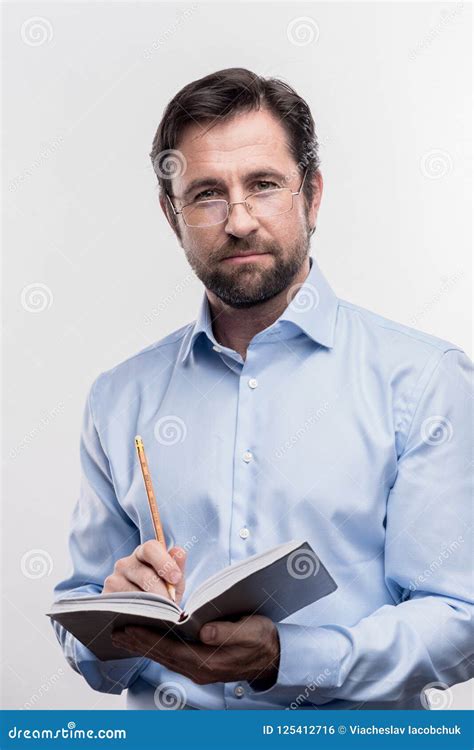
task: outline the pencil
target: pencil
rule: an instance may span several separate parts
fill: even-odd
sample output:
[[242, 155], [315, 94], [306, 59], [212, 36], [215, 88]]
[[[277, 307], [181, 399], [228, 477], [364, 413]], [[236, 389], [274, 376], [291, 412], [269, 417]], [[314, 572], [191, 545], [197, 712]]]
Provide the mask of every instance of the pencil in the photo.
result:
[[[149, 470], [143, 442], [141, 436], [137, 435], [135, 438], [135, 444], [142, 472], [154, 528], [156, 539], [163, 544], [166, 550], [166, 543], [159, 513], [151, 477]], [[170, 598], [175, 602], [176, 600], [175, 587], [171, 584], [165, 581], [166, 587]]]

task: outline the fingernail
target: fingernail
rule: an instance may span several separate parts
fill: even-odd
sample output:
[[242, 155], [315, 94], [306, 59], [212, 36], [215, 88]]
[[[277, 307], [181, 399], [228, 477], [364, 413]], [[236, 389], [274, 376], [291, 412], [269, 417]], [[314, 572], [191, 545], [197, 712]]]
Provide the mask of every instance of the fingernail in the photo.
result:
[[213, 626], [205, 626], [202, 633], [202, 637], [204, 640], [208, 640], [210, 641], [215, 639], [216, 635], [216, 628]]
[[172, 571], [170, 574], [170, 581], [173, 583], [178, 583], [181, 578], [181, 573], [178, 571]]

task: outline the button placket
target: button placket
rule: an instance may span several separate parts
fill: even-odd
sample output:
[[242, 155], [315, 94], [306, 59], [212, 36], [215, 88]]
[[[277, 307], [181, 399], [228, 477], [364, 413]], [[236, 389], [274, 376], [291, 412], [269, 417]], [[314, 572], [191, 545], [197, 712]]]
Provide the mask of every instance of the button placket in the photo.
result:
[[256, 390], [258, 383], [257, 375], [258, 371], [256, 352], [249, 346], [247, 357], [240, 373], [238, 407], [237, 406], [234, 466], [234, 479], [232, 505], [232, 515], [230, 535], [230, 559], [231, 563], [242, 560], [256, 552], [252, 535], [252, 529], [248, 526], [249, 516], [249, 508], [253, 507], [255, 500], [255, 485], [257, 453], [258, 447], [254, 445], [258, 415], [257, 410], [260, 399]]

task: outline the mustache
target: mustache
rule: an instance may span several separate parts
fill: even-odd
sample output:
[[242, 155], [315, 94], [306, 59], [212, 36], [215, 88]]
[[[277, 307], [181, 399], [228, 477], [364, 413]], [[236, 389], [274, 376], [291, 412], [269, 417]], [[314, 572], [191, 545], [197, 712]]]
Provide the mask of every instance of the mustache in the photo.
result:
[[231, 241], [222, 246], [215, 255], [214, 259], [218, 261], [243, 253], [247, 253], [262, 254], [266, 253], [274, 255], [278, 255], [278, 248], [276, 248], [274, 243], [258, 243], [254, 240], [239, 239], [236, 241]]

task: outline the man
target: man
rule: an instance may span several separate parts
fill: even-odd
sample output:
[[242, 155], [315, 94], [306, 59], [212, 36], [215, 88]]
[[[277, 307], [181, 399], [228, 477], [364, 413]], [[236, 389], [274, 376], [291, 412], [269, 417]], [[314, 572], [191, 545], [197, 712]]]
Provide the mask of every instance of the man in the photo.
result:
[[[129, 708], [245, 709], [250, 708], [426, 708], [425, 688], [446, 687], [470, 678], [470, 566], [468, 528], [471, 363], [460, 347], [390, 321], [337, 298], [310, 253], [310, 238], [316, 226], [323, 188], [312, 116], [305, 101], [283, 81], [263, 79], [244, 69], [228, 69], [188, 84], [168, 105], [154, 140], [151, 158], [159, 181], [161, 206], [205, 292], [197, 319], [96, 378], [87, 399], [81, 444], [83, 479], [69, 540], [74, 572], [56, 587], [57, 598], [85, 593], [145, 590], [167, 595], [165, 581], [175, 585], [179, 603], [212, 573], [289, 539], [308, 540], [338, 583], [338, 591], [278, 623], [251, 612], [237, 622], [213, 622], [202, 627], [199, 643], [189, 644], [144, 628], [125, 628], [113, 641], [130, 651], [130, 659], [102, 662], [56, 623], [54, 627], [69, 661], [94, 689], [118, 694], [127, 687]], [[156, 541], [134, 447], [137, 432], [144, 438], [164, 526], [171, 547], [168, 551]]]

